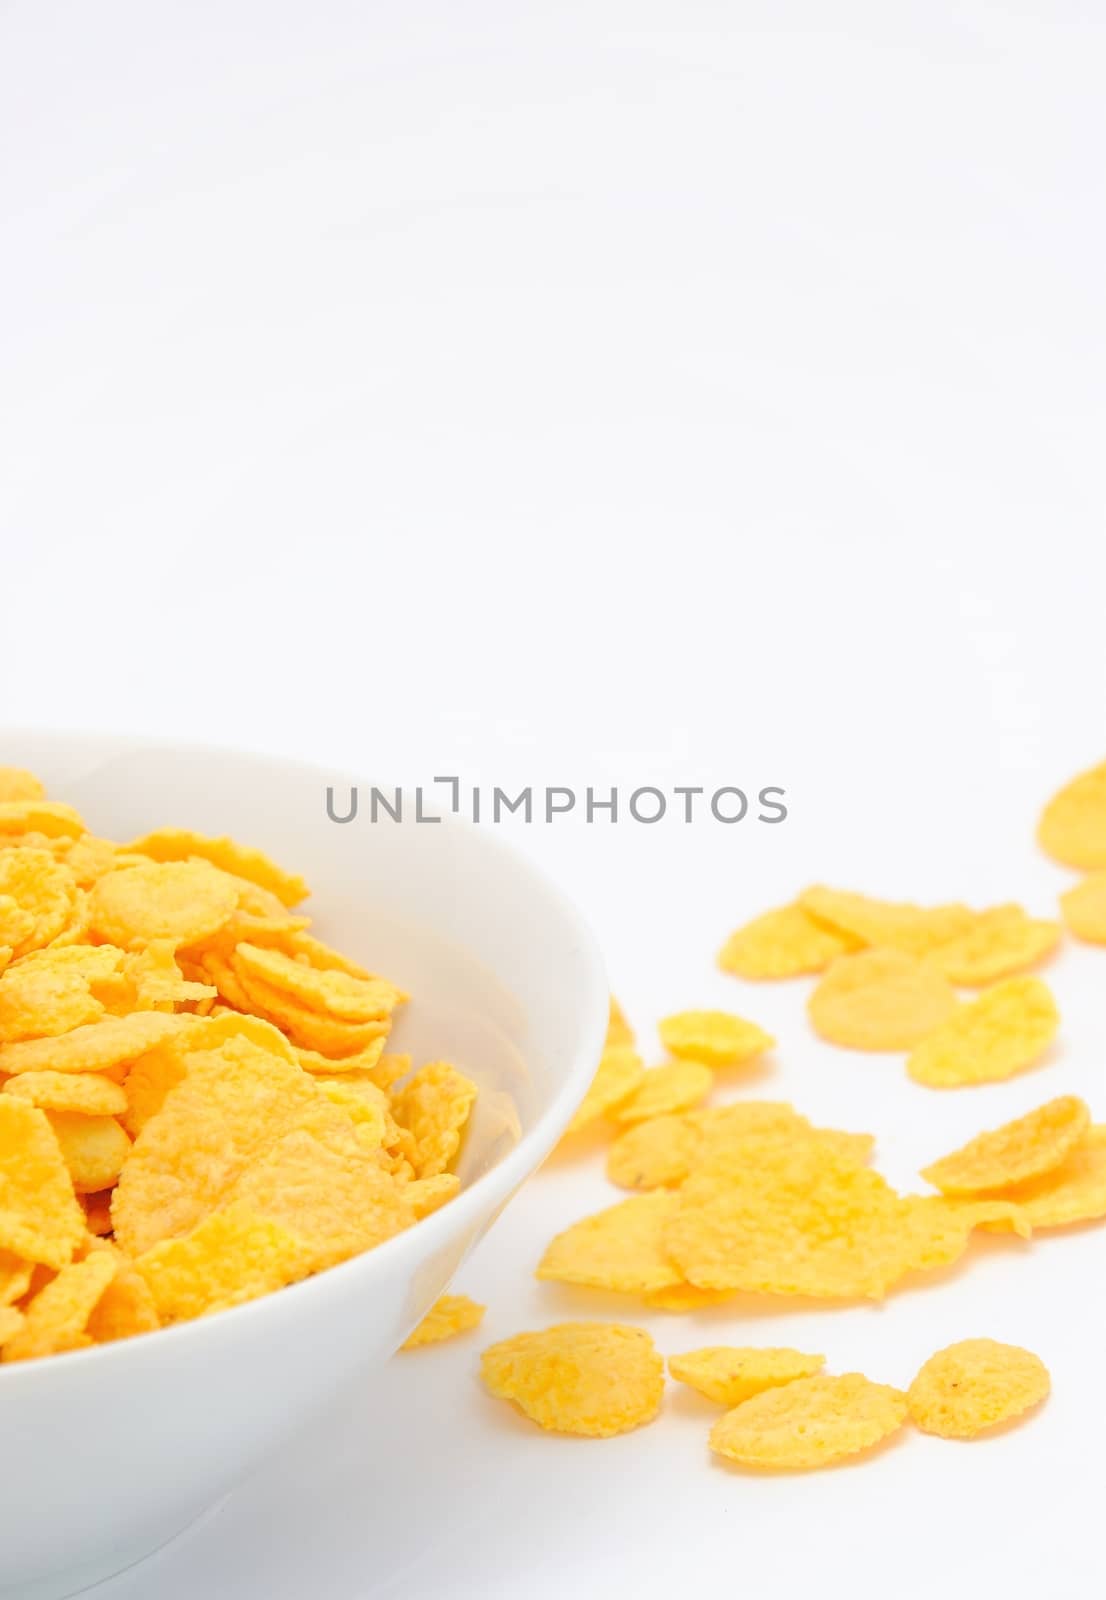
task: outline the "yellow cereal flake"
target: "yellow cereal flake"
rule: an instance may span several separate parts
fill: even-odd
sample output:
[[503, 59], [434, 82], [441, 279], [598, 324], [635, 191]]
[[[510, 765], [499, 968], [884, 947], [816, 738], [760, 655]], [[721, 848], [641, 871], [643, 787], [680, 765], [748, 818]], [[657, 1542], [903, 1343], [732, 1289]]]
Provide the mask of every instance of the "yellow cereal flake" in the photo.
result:
[[879, 900], [860, 894], [817, 886], [804, 892], [799, 902], [807, 912], [842, 935], [848, 935], [861, 946], [894, 949], [909, 955], [923, 956], [965, 930], [972, 922], [973, 914], [968, 907], [958, 904], [925, 907], [911, 903]]
[[117, 1116], [127, 1110], [127, 1094], [123, 1087], [108, 1077], [93, 1073], [62, 1073], [50, 1070], [25, 1073], [10, 1079], [3, 1088], [5, 1092], [49, 1111], [81, 1113], [86, 1116]]
[[635, 1039], [634, 1032], [616, 998], [612, 994], [610, 999], [608, 1028], [606, 1038], [606, 1046], [634, 1047]]
[[1085, 1103], [1077, 1096], [1060, 1096], [995, 1130], [982, 1133], [960, 1149], [923, 1169], [922, 1177], [946, 1194], [963, 1195], [1002, 1189], [1039, 1177], [1057, 1168], [1082, 1139], [1090, 1126], [1090, 1113]]
[[821, 1468], [870, 1448], [898, 1430], [907, 1416], [907, 1397], [895, 1388], [873, 1382], [856, 1372], [837, 1376], [812, 1375], [759, 1393], [719, 1418], [710, 1432], [711, 1450], [740, 1465], [764, 1469], [805, 1470]]
[[908, 1049], [952, 1016], [957, 1004], [954, 991], [942, 975], [915, 957], [898, 950], [873, 948], [835, 960], [808, 999], [808, 1013], [814, 1030], [827, 1041], [847, 1048], [869, 1051], [894, 1051]]
[[[405, 1203], [410, 1207], [415, 1221], [419, 1220], [439, 1209], [459, 1192], [461, 1182], [455, 1173], [441, 1173], [429, 1178], [413, 1179], [405, 1185], [403, 1193]], [[358, 1128], [358, 1137], [363, 1142], [362, 1130]]]
[[1106, 1216], [1106, 1127], [1093, 1125], [1061, 1164], [1039, 1177], [1003, 1190], [1003, 1196], [1015, 1203], [1020, 1213], [1034, 1230], [1095, 1220]]
[[109, 873], [95, 884], [89, 895], [90, 926], [95, 936], [126, 949], [141, 947], [154, 940], [170, 940], [175, 947], [193, 945], [214, 935], [236, 910], [237, 898], [233, 885], [204, 861], [147, 863]]
[[257, 1216], [243, 1206], [235, 1206], [208, 1216], [185, 1236], [163, 1240], [138, 1256], [135, 1264], [148, 1288], [159, 1320], [166, 1323], [189, 1319], [238, 1305], [297, 1281], [310, 1269], [302, 1240], [289, 1228]]
[[718, 965], [724, 972], [749, 980], [775, 980], [820, 973], [837, 957], [860, 948], [860, 942], [847, 933], [819, 921], [797, 902], [759, 915], [730, 935], [718, 956]]
[[813, 1355], [787, 1348], [714, 1346], [697, 1349], [668, 1358], [668, 1371], [673, 1378], [691, 1387], [707, 1398], [727, 1407], [735, 1407], [759, 1393], [816, 1374], [824, 1364], [825, 1356], [818, 1354]]
[[0, 799], [0, 836], [37, 833], [49, 840], [61, 837], [77, 838], [87, 831], [81, 817], [72, 807], [60, 802], [28, 798], [24, 799]]
[[634, 1092], [615, 1107], [612, 1114], [617, 1122], [634, 1123], [688, 1109], [703, 1099], [713, 1086], [713, 1071], [698, 1061], [673, 1061], [645, 1072]]
[[477, 1095], [476, 1085], [448, 1063], [439, 1061], [421, 1067], [393, 1098], [392, 1109], [397, 1122], [412, 1134], [415, 1144], [412, 1162], [417, 1177], [430, 1178], [451, 1168], [459, 1150], [462, 1136]]
[[109, 1115], [84, 1115], [76, 1112], [50, 1111], [47, 1116], [59, 1144], [77, 1194], [92, 1193], [111, 1187], [117, 1181], [131, 1148], [130, 1138], [116, 1119]]
[[305, 1005], [348, 1022], [382, 1021], [390, 1017], [396, 1006], [409, 998], [394, 985], [382, 978], [359, 979], [339, 970], [313, 968], [279, 951], [241, 942], [235, 949], [235, 963], [240, 975], [266, 982]]
[[117, 1264], [114, 1254], [96, 1251], [77, 1261], [62, 1267], [55, 1278], [39, 1291], [26, 1307], [23, 1327], [3, 1345], [3, 1361], [8, 1362], [29, 1359], [83, 1348], [92, 1342], [86, 1328], [97, 1303], [115, 1276]]
[[775, 1039], [755, 1024], [729, 1013], [708, 1010], [683, 1012], [664, 1019], [659, 1025], [661, 1041], [670, 1055], [718, 1069], [739, 1065], [754, 1059], [775, 1045]]
[[14, 1074], [46, 1070], [61, 1072], [100, 1072], [135, 1059], [193, 1021], [185, 1015], [142, 1012], [121, 1017], [107, 1016], [93, 1023], [76, 1028], [58, 1038], [31, 1040], [0, 1045], [0, 1073]]
[[30, 1287], [34, 1265], [9, 1250], [0, 1249], [0, 1307], [5, 1307], [21, 1299]]
[[0, 1360], [3, 1360], [3, 1348], [24, 1326], [25, 1318], [22, 1312], [13, 1306], [1, 1306], [0, 1311]]
[[1106, 867], [1106, 761], [1071, 780], [1046, 805], [1038, 826], [1038, 843], [1049, 856], [1065, 865], [1089, 871]]
[[45, 790], [40, 780], [31, 772], [12, 766], [0, 766], [0, 803], [14, 803], [44, 800]]
[[447, 1295], [441, 1297], [409, 1336], [401, 1348], [407, 1350], [447, 1340], [476, 1327], [482, 1322], [486, 1308], [464, 1295]]
[[[213, 979], [218, 987], [244, 1009], [252, 1010], [276, 1024], [296, 1046], [336, 1058], [362, 1052], [375, 1041], [388, 1033], [391, 1021], [375, 1019], [367, 1022], [352, 1023], [317, 1010], [264, 980], [248, 974], [235, 956], [229, 964], [240, 1000], [235, 1001], [232, 992], [226, 989], [224, 978], [214, 974]], [[214, 955], [204, 957], [204, 966], [215, 960]]]
[[170, 1008], [176, 1004], [216, 998], [217, 992], [214, 986], [186, 979], [176, 959], [174, 943], [171, 939], [153, 940], [141, 951], [124, 957], [123, 967], [127, 984], [131, 991], [130, 1004], [132, 1009]]
[[976, 914], [972, 925], [961, 934], [933, 951], [927, 959], [954, 984], [969, 987], [981, 987], [1037, 964], [1053, 952], [1060, 939], [1060, 925], [1056, 921], [1030, 918], [1020, 906], [1012, 904], [995, 907]]
[[115, 1274], [93, 1308], [86, 1326], [87, 1335], [95, 1343], [105, 1343], [156, 1330], [160, 1325], [160, 1319], [149, 1287], [134, 1263], [113, 1244], [106, 1240], [96, 1239], [90, 1245], [90, 1250], [108, 1251], [115, 1263]]
[[13, 948], [13, 960], [45, 946], [63, 931], [73, 911], [77, 893], [76, 883], [68, 869], [55, 861], [48, 851], [29, 848], [10, 848], [0, 851], [0, 903], [5, 905], [14, 902], [18, 909], [17, 915], [0, 911], [0, 942]]
[[43, 964], [30, 964], [22, 960], [6, 970], [0, 978], [0, 1043], [57, 1036], [94, 1021], [104, 1014], [104, 1005], [92, 992], [88, 979], [78, 970]]
[[1038, 978], [1021, 977], [1007, 979], [986, 990], [977, 1000], [963, 1006], [914, 1047], [907, 1061], [908, 1074], [916, 1081], [932, 1087], [951, 1087], [1004, 1080], [1035, 1064], [1054, 1039], [1060, 1020], [1050, 989]]
[[685, 1115], [659, 1115], [631, 1126], [614, 1140], [608, 1152], [607, 1175], [611, 1182], [625, 1189], [647, 1190], [681, 1184], [692, 1168], [701, 1143], [699, 1131]]
[[633, 1196], [577, 1223], [557, 1235], [545, 1251], [536, 1273], [537, 1278], [620, 1292], [647, 1293], [674, 1286], [684, 1280], [682, 1272], [669, 1257], [664, 1246], [665, 1231], [679, 1204], [677, 1196], [664, 1191]]
[[161, 828], [134, 840], [125, 847], [128, 852], [146, 856], [162, 864], [201, 859], [225, 872], [245, 880], [271, 893], [285, 906], [294, 906], [307, 897], [309, 890], [302, 877], [283, 870], [261, 851], [241, 844], [226, 836], [213, 838], [185, 829]]
[[648, 1293], [643, 1297], [645, 1305], [650, 1309], [676, 1313], [689, 1313], [712, 1309], [735, 1298], [736, 1291], [714, 1290], [703, 1289], [687, 1283], [683, 1283]]
[[646, 1331], [618, 1324], [579, 1322], [559, 1324], [538, 1332], [523, 1333], [493, 1345], [483, 1352], [481, 1374], [489, 1393], [514, 1402], [524, 1414], [546, 1430], [595, 1437], [607, 1437], [634, 1429], [652, 1420], [659, 1410], [664, 1388], [664, 1364]]
[[594, 1079], [568, 1125], [567, 1132], [573, 1134], [612, 1112], [635, 1092], [644, 1078], [644, 1068], [641, 1058], [632, 1047], [612, 1046], [604, 1050]]
[[67, 1265], [85, 1233], [84, 1215], [76, 1199], [62, 1153], [45, 1112], [7, 1094], [0, 1094], [0, 1249], [56, 1269]]
[[1061, 913], [1064, 923], [1073, 934], [1082, 941], [1097, 944], [1106, 944], [1106, 870], [1090, 874], [1074, 887], [1060, 896]]
[[1045, 1400], [1050, 1390], [1050, 1374], [1038, 1356], [1019, 1347], [983, 1338], [960, 1341], [939, 1351], [924, 1364], [910, 1386], [907, 1396], [911, 1420], [923, 1430], [947, 1438], [968, 1439], [1014, 1418]]

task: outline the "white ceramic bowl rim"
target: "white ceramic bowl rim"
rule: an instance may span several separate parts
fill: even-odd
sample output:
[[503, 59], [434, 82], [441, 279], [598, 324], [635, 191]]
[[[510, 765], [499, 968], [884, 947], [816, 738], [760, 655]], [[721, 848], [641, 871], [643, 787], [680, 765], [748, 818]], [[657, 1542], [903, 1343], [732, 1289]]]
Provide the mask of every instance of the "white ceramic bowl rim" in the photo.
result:
[[[168, 1340], [203, 1339], [232, 1317], [240, 1327], [251, 1318], [264, 1318], [277, 1297], [325, 1295], [345, 1277], [368, 1269], [385, 1253], [401, 1251], [415, 1229], [429, 1250], [481, 1212], [487, 1190], [496, 1190], [508, 1196], [544, 1159], [581, 1100], [595, 1070], [607, 1024], [609, 999], [602, 956], [593, 935], [573, 903], [524, 853], [506, 841], [489, 835], [488, 846], [514, 862], [560, 910], [597, 976], [594, 992], [585, 999], [585, 1037], [593, 1042], [591, 1048], [581, 1050], [573, 1068], [535, 1124], [495, 1166], [475, 1178], [448, 1204], [373, 1248], [289, 1286], [235, 1307], [122, 1340], [25, 1362], [0, 1364], [0, 1386], [46, 1382], [61, 1361], [68, 1367], [132, 1359], [153, 1340], [164, 1351]], [[230, 746], [156, 736], [57, 729], [0, 729], [0, 746], [14, 747], [44, 738], [130, 747], [159, 748], [204, 756], [225, 754], [247, 759], [274, 760], [307, 776], [322, 772], [313, 763]], [[442, 823], [468, 831], [476, 826], [464, 818], [449, 816]]]

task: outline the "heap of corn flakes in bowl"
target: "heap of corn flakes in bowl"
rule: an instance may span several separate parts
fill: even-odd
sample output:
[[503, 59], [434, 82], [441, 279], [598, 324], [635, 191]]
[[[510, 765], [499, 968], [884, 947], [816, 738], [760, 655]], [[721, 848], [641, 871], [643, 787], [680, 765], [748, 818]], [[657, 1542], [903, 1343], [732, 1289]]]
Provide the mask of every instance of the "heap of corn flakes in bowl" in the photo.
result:
[[308, 1277], [384, 1242], [447, 1202], [460, 1188], [454, 1167], [477, 1087], [447, 1061], [420, 1064], [386, 1050], [394, 1014], [408, 998], [399, 988], [316, 939], [299, 910], [308, 886], [258, 851], [232, 841], [167, 827], [121, 844], [93, 835], [73, 807], [48, 797], [32, 773], [0, 767], [0, 1360], [10, 1363], [116, 1340], [237, 1305]]

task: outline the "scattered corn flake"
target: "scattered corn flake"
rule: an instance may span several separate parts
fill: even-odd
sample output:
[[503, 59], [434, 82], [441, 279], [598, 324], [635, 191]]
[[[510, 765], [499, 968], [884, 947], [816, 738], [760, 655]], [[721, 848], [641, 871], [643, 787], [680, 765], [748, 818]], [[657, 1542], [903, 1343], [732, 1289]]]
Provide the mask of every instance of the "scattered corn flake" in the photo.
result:
[[162, 1323], [186, 1320], [241, 1304], [297, 1281], [309, 1270], [302, 1242], [290, 1229], [236, 1206], [208, 1216], [186, 1235], [161, 1241], [137, 1257], [135, 1265], [149, 1289], [156, 1313]]
[[48, 1117], [59, 1144], [77, 1194], [92, 1193], [111, 1187], [118, 1179], [131, 1148], [131, 1140], [115, 1117], [108, 1115], [84, 1115], [78, 1112], [48, 1111]]
[[665, 1191], [634, 1196], [583, 1219], [557, 1235], [546, 1249], [535, 1275], [540, 1279], [620, 1292], [645, 1293], [675, 1286], [683, 1281], [683, 1274], [668, 1255], [664, 1245], [665, 1231], [679, 1204], [678, 1197]]
[[0, 803], [13, 803], [44, 800], [45, 790], [40, 780], [33, 773], [13, 766], [0, 766]]
[[446, 1295], [441, 1297], [400, 1347], [405, 1350], [444, 1341], [478, 1326], [484, 1318], [486, 1308], [465, 1295]]
[[611, 994], [610, 999], [608, 1028], [606, 1038], [606, 1046], [614, 1046], [633, 1047], [635, 1040], [634, 1032], [616, 998]]
[[108, 1077], [93, 1073], [63, 1073], [47, 1069], [22, 1074], [12, 1078], [5, 1084], [3, 1091], [49, 1111], [82, 1113], [86, 1116], [117, 1116], [127, 1111], [127, 1094], [123, 1087]]
[[759, 915], [730, 935], [718, 956], [718, 965], [724, 972], [750, 980], [777, 980], [822, 972], [833, 960], [860, 947], [851, 935], [820, 922], [797, 902]]
[[746, 1466], [791, 1470], [808, 1470], [826, 1466], [870, 1448], [898, 1430], [907, 1416], [907, 1397], [899, 1390], [870, 1380], [855, 1372], [837, 1376], [813, 1375], [759, 1393], [719, 1418], [710, 1432], [710, 1448], [727, 1459]]
[[1106, 1126], [1093, 1125], [1060, 1165], [1039, 1177], [1003, 1190], [1003, 1196], [1015, 1203], [1021, 1215], [1034, 1230], [1095, 1220], [1106, 1216]]
[[909, 1075], [916, 1081], [932, 1087], [951, 1087], [1004, 1080], [1035, 1064], [1055, 1037], [1060, 1019], [1050, 990], [1039, 978], [1029, 977], [1007, 978], [984, 992], [978, 999], [961, 1007], [915, 1046], [906, 1062]]
[[825, 1356], [808, 1354], [791, 1348], [711, 1346], [668, 1357], [668, 1371], [673, 1378], [691, 1387], [707, 1398], [728, 1407], [736, 1407], [756, 1394], [815, 1374], [824, 1364]]
[[12, 1252], [26, 1260], [59, 1269], [68, 1263], [85, 1233], [84, 1213], [77, 1202], [57, 1138], [44, 1112], [6, 1093], [0, 1095], [0, 1250]]
[[1053, 952], [1060, 939], [1060, 924], [1055, 921], [1030, 918], [1020, 906], [1009, 903], [976, 914], [972, 925], [959, 935], [934, 950], [927, 959], [954, 984], [967, 987], [981, 987], [1038, 963]]
[[677, 1058], [701, 1063], [715, 1069], [740, 1065], [755, 1058], [775, 1046], [776, 1040], [754, 1023], [723, 1011], [702, 1010], [679, 1013], [662, 1020], [659, 1026], [660, 1038], [669, 1054]]
[[142, 946], [154, 940], [171, 940], [174, 946], [194, 945], [216, 933], [234, 913], [238, 901], [233, 886], [203, 861], [146, 863], [110, 873], [96, 882], [88, 897], [92, 934], [127, 949]]
[[1089, 870], [1106, 868], [1106, 762], [1080, 774], [1063, 787], [1047, 804], [1040, 819], [1037, 837], [1041, 848], [1054, 859], [1068, 866]]
[[952, 1016], [957, 1004], [954, 992], [942, 975], [915, 957], [893, 949], [873, 949], [842, 957], [832, 964], [808, 1000], [808, 1013], [815, 1032], [830, 1042], [851, 1049], [875, 1051], [907, 1050]]
[[38, 1292], [25, 1308], [25, 1320], [21, 1329], [4, 1344], [3, 1358], [5, 1362], [29, 1359], [83, 1348], [92, 1342], [86, 1329], [96, 1305], [114, 1277], [117, 1269], [117, 1259], [113, 1252], [94, 1251], [81, 1260], [62, 1266], [56, 1277]]
[[1082, 941], [1097, 944], [1106, 944], [1106, 871], [1099, 871], [1089, 875], [1078, 884], [1060, 896], [1062, 918], [1069, 930]]
[[910, 1417], [921, 1430], [948, 1438], [968, 1439], [1018, 1416], [1047, 1398], [1050, 1388], [1049, 1372], [1037, 1355], [1019, 1347], [984, 1338], [960, 1341], [939, 1351], [922, 1366], [907, 1392]]
[[379, 977], [357, 978], [338, 970], [314, 968], [277, 950], [240, 942], [235, 949], [234, 963], [240, 975], [262, 980], [310, 1008], [320, 1010], [344, 1021], [359, 1023], [384, 1020], [409, 997], [387, 980]]
[[606, 1171], [610, 1181], [626, 1189], [647, 1190], [679, 1184], [685, 1179], [694, 1164], [701, 1140], [700, 1133], [685, 1115], [670, 1114], [657, 1116], [631, 1126], [614, 1140], [608, 1152]]
[[984, 1132], [954, 1152], [922, 1169], [922, 1177], [946, 1194], [963, 1195], [1007, 1188], [1046, 1173], [1058, 1167], [1083, 1137], [1090, 1125], [1090, 1110], [1080, 1098], [1070, 1095], [1058, 1097], [992, 1131]]
[[594, 1078], [568, 1125], [567, 1133], [577, 1132], [611, 1112], [630, 1097], [640, 1085], [645, 1075], [642, 1059], [633, 1048], [624, 1046], [610, 1046], [604, 1050]]
[[617, 1122], [636, 1123], [658, 1116], [686, 1110], [700, 1102], [709, 1092], [713, 1084], [713, 1071], [698, 1061], [678, 1060], [646, 1071], [632, 1094], [617, 1105], [611, 1113]]
[[911, 903], [886, 901], [851, 892], [816, 886], [802, 893], [800, 904], [807, 912], [839, 933], [849, 936], [862, 946], [897, 950], [907, 955], [922, 956], [964, 931], [972, 922], [973, 914], [968, 907], [958, 904], [925, 907]]
[[61, 1072], [102, 1072], [111, 1067], [134, 1060], [174, 1033], [189, 1026], [193, 1020], [185, 1015], [144, 1012], [120, 1017], [108, 1016], [55, 1038], [0, 1044], [0, 1073], [15, 1074], [31, 1071], [51, 1070]]
[[261, 851], [241, 844], [226, 836], [211, 837], [189, 830], [166, 827], [155, 830], [132, 841], [125, 847], [127, 851], [147, 856], [159, 863], [184, 862], [200, 858], [225, 872], [249, 882], [271, 893], [285, 906], [294, 906], [307, 897], [309, 890], [303, 878], [283, 870]]
[[451, 1166], [459, 1151], [462, 1135], [477, 1095], [477, 1086], [448, 1062], [436, 1061], [421, 1067], [392, 1098], [392, 1110], [397, 1122], [409, 1130], [416, 1142], [412, 1162], [417, 1177], [429, 1178], [445, 1171]]
[[651, 1421], [659, 1410], [664, 1388], [664, 1364], [648, 1333], [635, 1327], [593, 1322], [570, 1322], [508, 1338], [484, 1350], [480, 1371], [489, 1393], [514, 1402], [529, 1418], [547, 1430], [594, 1437], [607, 1437], [633, 1429]]

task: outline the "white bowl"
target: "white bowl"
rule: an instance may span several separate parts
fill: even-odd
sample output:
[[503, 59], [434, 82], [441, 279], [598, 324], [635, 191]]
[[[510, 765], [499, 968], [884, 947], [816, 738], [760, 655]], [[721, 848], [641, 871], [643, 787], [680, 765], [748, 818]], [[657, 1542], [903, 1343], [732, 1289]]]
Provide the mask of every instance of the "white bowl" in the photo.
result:
[[487, 829], [456, 822], [419, 824], [409, 801], [400, 823], [368, 820], [368, 783], [359, 785], [359, 818], [342, 826], [326, 817], [326, 785], [336, 785], [335, 810], [346, 799], [348, 779], [280, 760], [141, 740], [62, 734], [0, 735], [0, 763], [28, 766], [42, 775], [52, 795], [78, 806], [93, 830], [120, 840], [165, 823], [232, 835], [259, 846], [309, 879], [317, 931], [408, 989], [414, 998], [392, 1035], [396, 1048], [453, 1059], [481, 1085], [480, 1113], [465, 1148], [462, 1191], [452, 1203], [381, 1247], [293, 1287], [230, 1311], [116, 1344], [0, 1368], [0, 1594], [8, 1600], [56, 1600], [127, 1566], [175, 1535], [341, 1390], [387, 1360], [441, 1292], [514, 1191], [555, 1144], [596, 1067], [607, 1018], [607, 988], [599, 952], [576, 912], [542, 876]]

